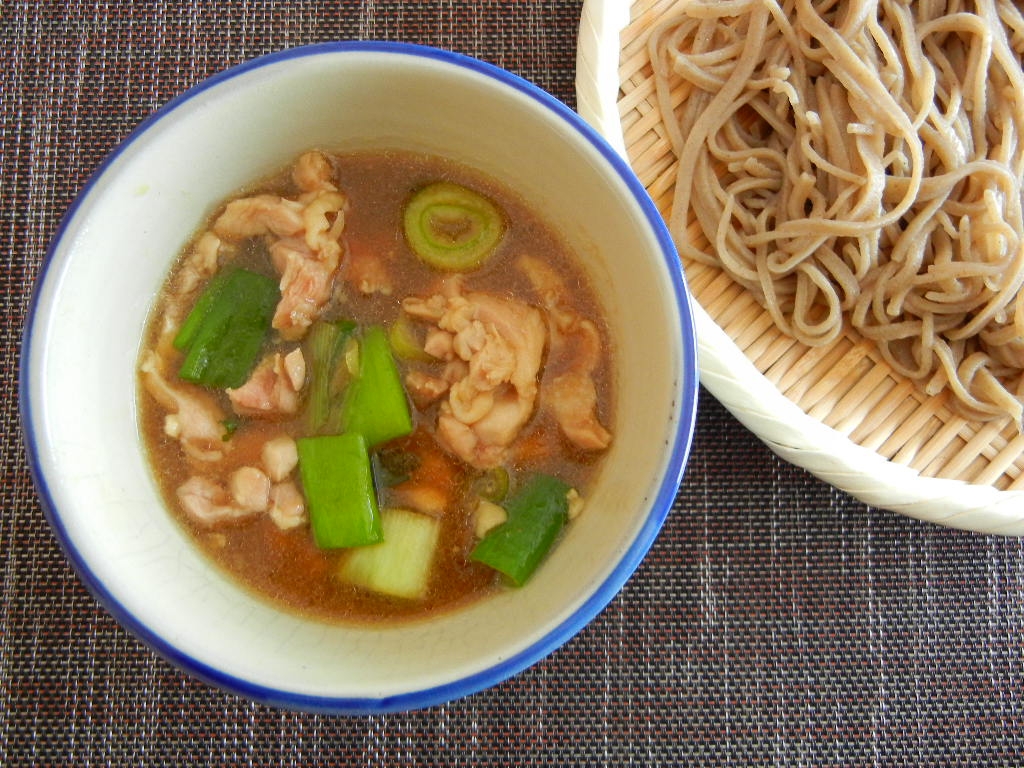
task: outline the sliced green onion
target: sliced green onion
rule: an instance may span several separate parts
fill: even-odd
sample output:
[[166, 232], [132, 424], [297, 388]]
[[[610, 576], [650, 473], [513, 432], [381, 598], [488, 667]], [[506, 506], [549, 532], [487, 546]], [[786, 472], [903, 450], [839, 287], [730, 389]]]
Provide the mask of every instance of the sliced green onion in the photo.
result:
[[509, 489], [509, 473], [505, 468], [499, 466], [486, 471], [475, 479], [472, 484], [472, 489], [479, 497], [491, 502], [500, 503], [505, 499]]
[[395, 355], [400, 359], [426, 362], [436, 360], [424, 350], [423, 345], [412, 322], [404, 315], [400, 315], [390, 326], [388, 330], [388, 339]]
[[413, 428], [410, 410], [403, 386], [383, 328], [379, 326], [370, 326], [363, 333], [359, 357], [359, 375], [348, 387], [342, 409], [342, 420], [345, 431], [362, 433], [371, 448], [395, 438], [409, 434]]
[[225, 419], [220, 422], [224, 428], [224, 434], [222, 438], [223, 441], [229, 441], [230, 439], [241, 425], [241, 421], [238, 417], [234, 416]]
[[180, 351], [185, 351], [192, 345], [204, 321], [220, 294], [225, 284], [234, 271], [230, 269], [224, 269], [215, 274], [209, 281], [179, 329], [173, 341], [173, 346]]
[[340, 424], [340, 404], [337, 396], [340, 382], [348, 378], [343, 352], [350, 336], [356, 327], [355, 323], [348, 321], [318, 322], [311, 327], [308, 337], [310, 382], [305, 415], [307, 428], [312, 434], [324, 430], [337, 432]]
[[357, 433], [299, 438], [297, 442], [300, 475], [315, 541], [320, 548], [327, 549], [364, 546], [382, 541], [383, 534], [367, 444], [363, 436]]
[[504, 505], [508, 515], [507, 520], [487, 533], [477, 544], [471, 554], [471, 559], [485, 564], [503, 573], [517, 586], [524, 584], [548, 553], [568, 520], [568, 492], [572, 489], [566, 483], [549, 475], [539, 474], [530, 478]]
[[179, 370], [179, 377], [186, 381], [214, 388], [240, 387], [252, 372], [270, 329], [274, 311], [280, 297], [278, 285], [268, 277], [243, 269], [233, 269], [220, 273], [211, 280], [186, 318], [173, 343], [186, 354]]
[[372, 591], [405, 599], [422, 599], [427, 591], [440, 531], [440, 522], [432, 517], [401, 508], [388, 508], [381, 512], [384, 542], [356, 549], [346, 556], [339, 571], [340, 578]]
[[404, 211], [403, 221], [406, 239], [414, 253], [426, 264], [445, 271], [464, 271], [476, 268], [497, 248], [505, 233], [506, 223], [503, 213], [492, 201], [472, 190], [452, 182], [437, 182], [420, 189], [409, 201]]

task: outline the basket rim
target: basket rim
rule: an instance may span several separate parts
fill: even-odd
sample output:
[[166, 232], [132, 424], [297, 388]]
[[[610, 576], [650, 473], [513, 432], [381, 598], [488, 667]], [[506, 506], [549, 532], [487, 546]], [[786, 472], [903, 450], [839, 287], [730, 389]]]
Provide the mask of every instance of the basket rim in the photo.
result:
[[[761, 372], [697, 300], [693, 305], [697, 335], [700, 380], [707, 390], [745, 426], [779, 456], [872, 507], [890, 510], [916, 519], [981, 533], [1024, 536], [1024, 490], [1006, 490], [951, 478], [924, 477], [915, 470], [856, 443], [837, 430], [806, 413]], [[576, 86], [578, 112], [623, 156], [629, 158], [618, 108], [620, 85], [620, 34], [630, 23], [633, 0], [584, 0], [578, 38]]]

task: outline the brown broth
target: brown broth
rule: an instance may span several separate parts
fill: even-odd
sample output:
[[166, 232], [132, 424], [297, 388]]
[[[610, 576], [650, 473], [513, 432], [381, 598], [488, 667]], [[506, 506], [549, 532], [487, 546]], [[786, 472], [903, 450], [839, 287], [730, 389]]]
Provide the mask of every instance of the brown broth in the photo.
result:
[[[403, 296], [430, 296], [440, 283], [441, 274], [417, 261], [402, 236], [401, 209], [413, 190], [430, 181], [451, 180], [485, 193], [506, 211], [510, 227], [501, 248], [484, 266], [466, 276], [466, 289], [523, 297], [528, 303], [541, 304], [525, 277], [509, 265], [515, 256], [529, 252], [555, 265], [571, 289], [576, 312], [595, 321], [605, 342], [605, 357], [595, 374], [601, 422], [613, 423], [612, 361], [603, 313], [582, 271], [564, 243], [524, 202], [497, 183], [469, 169], [440, 158], [402, 152], [375, 152], [331, 155], [337, 185], [350, 199], [344, 236], [350, 253], [375, 252], [385, 260], [395, 288], [390, 295], [364, 295], [345, 284], [345, 266], [338, 281], [344, 286], [324, 317], [353, 319], [361, 324], [390, 323], [398, 316]], [[422, 602], [403, 601], [373, 594], [344, 583], [334, 575], [345, 553], [318, 550], [307, 526], [281, 531], [264, 515], [210, 530], [193, 523], [181, 509], [174, 490], [196, 471], [177, 443], [163, 433], [164, 410], [139, 386], [142, 437], [166, 504], [204, 553], [251, 592], [287, 610], [329, 621], [374, 621], [422, 617], [463, 605], [504, 587], [498, 573], [468, 559], [474, 542], [471, 513], [466, 502], [445, 512], [429, 593]], [[585, 493], [602, 457], [572, 448], [545, 415], [536, 414], [518, 439], [530, 441], [538, 457], [508, 468], [514, 478], [532, 470], [554, 474]], [[243, 419], [232, 437], [233, 449], [221, 462], [201, 464], [203, 474], [226, 476], [233, 468], [257, 461], [261, 444], [282, 432], [301, 437], [301, 419], [287, 420]], [[255, 243], [231, 257], [234, 264], [275, 276], [264, 248]], [[287, 171], [243, 191], [238, 196], [270, 191], [283, 195], [296, 194]], [[436, 405], [422, 412], [412, 409], [417, 432], [401, 441], [414, 445], [437, 416]], [[458, 485], [468, 486], [475, 471], [452, 457], [450, 470]], [[165, 293], [157, 301], [147, 334], [147, 348], [155, 345]], [[381, 508], [388, 506], [390, 490], [380, 488]], [[232, 413], [227, 398], [220, 393], [225, 413]], [[167, 370], [175, 370], [179, 360], [172, 360]], [[174, 281], [178, 263], [165, 285]], [[545, 377], [558, 373], [544, 368]]]

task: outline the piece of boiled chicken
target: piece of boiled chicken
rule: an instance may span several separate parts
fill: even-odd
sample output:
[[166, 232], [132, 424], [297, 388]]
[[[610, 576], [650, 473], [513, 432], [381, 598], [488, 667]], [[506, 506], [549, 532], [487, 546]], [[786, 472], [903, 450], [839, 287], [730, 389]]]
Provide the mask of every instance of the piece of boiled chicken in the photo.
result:
[[260, 466], [244, 465], [232, 470], [225, 483], [201, 474], [190, 477], [177, 488], [176, 494], [186, 515], [194, 522], [206, 528], [211, 528], [250, 518], [265, 513], [278, 528], [284, 530], [304, 524], [308, 519], [304, 497], [291, 477], [297, 466], [297, 449], [294, 439], [283, 434], [265, 441], [260, 452]]
[[332, 296], [334, 281], [341, 265], [344, 250], [341, 241], [349, 199], [333, 184], [331, 164], [322, 153], [313, 151], [301, 155], [291, 176], [302, 192], [294, 199], [271, 194], [262, 194], [231, 201], [213, 223], [212, 232], [224, 242], [235, 243], [254, 237], [266, 237], [273, 265], [280, 277], [281, 297], [271, 324], [285, 339], [294, 340], [302, 338], [311, 324], [318, 318]]
[[551, 339], [548, 366], [559, 373], [544, 381], [540, 396], [541, 407], [550, 411], [567, 439], [582, 450], [602, 450], [610, 444], [612, 435], [600, 422], [597, 415], [597, 393], [593, 375], [601, 359], [601, 339], [597, 328], [592, 321], [581, 316], [574, 310], [568, 299], [568, 288], [562, 278], [551, 265], [538, 257], [526, 255], [517, 259], [517, 267], [524, 273], [543, 300], [547, 314]]
[[290, 415], [297, 412], [300, 404], [299, 393], [306, 377], [306, 365], [301, 349], [297, 348], [286, 354], [275, 352], [267, 355], [256, 367], [246, 382], [238, 388], [225, 390], [237, 415], [269, 417]]
[[516, 299], [481, 292], [463, 291], [461, 280], [447, 280], [440, 292], [427, 298], [412, 297], [403, 301], [403, 308], [410, 317], [432, 324], [428, 334], [428, 351], [448, 363], [442, 376], [406, 379], [415, 402], [437, 397], [440, 390], [446, 395], [438, 408], [437, 439], [448, 450], [472, 466], [484, 469], [502, 465], [509, 447], [534, 412], [538, 388], [538, 378], [547, 339], [547, 326], [540, 310]]
[[224, 428], [225, 415], [212, 396], [198, 387], [187, 384], [170, 385], [160, 367], [160, 359], [154, 351], [147, 351], [142, 358], [140, 369], [143, 386], [167, 412], [164, 422], [165, 434], [179, 441], [186, 454], [193, 459], [204, 462], [218, 461], [223, 458], [228, 446], [224, 439]]

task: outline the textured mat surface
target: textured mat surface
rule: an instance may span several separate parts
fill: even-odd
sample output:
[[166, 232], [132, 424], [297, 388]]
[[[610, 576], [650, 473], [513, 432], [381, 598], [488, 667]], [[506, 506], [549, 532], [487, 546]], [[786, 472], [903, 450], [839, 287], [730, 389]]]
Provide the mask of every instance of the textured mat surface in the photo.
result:
[[775, 457], [704, 392], [690, 466], [669, 521], [648, 557], [622, 593], [587, 629], [539, 665], [492, 690], [430, 710], [378, 717], [334, 718], [265, 708], [209, 688], [154, 655], [98, 607], [66, 563], [45, 521], [30, 480], [18, 426], [17, 375], [22, 325], [35, 276], [65, 208], [108, 151], [154, 109], [209, 74], [258, 54], [329, 39], [373, 38], [427, 43], [474, 55], [522, 75], [572, 105], [579, 2], [161, 2], [157, 3], [11, 2], [0, 7], [0, 364], [3, 482], [0, 486], [0, 765], [405, 765], [879, 765], [1010, 766], [1023, 764], [1024, 679], [1024, 552], [1020, 541], [953, 531], [866, 507]]

